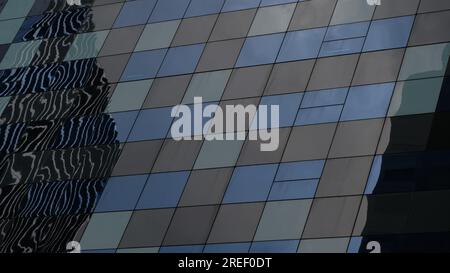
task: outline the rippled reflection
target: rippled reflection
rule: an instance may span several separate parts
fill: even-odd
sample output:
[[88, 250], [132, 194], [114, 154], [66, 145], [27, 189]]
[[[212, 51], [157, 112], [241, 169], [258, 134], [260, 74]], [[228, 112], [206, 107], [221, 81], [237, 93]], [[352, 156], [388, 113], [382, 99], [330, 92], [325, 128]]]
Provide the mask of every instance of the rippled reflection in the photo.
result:
[[[91, 10], [88, 6], [80, 7], [70, 7], [66, 5], [81, 5], [79, 0], [63, 2], [64, 1], [36, 1], [34, 9], [47, 12], [26, 19], [16, 38], [16, 42], [25, 42], [43, 39], [35, 48], [27, 47], [18, 53], [11, 68], [0, 71], [0, 114], [0, 137], [3, 141], [0, 146], [0, 252], [64, 252], [68, 241], [78, 240], [105, 186], [107, 180], [118, 157], [120, 149], [114, 120], [108, 115], [103, 113], [107, 106], [109, 89], [107, 77], [95, 59], [84, 59], [69, 61], [64, 60], [75, 38], [75, 34], [94, 29]], [[28, 66], [21, 66], [21, 59], [30, 59]], [[89, 45], [96, 42], [91, 39], [82, 50], [89, 50]]]

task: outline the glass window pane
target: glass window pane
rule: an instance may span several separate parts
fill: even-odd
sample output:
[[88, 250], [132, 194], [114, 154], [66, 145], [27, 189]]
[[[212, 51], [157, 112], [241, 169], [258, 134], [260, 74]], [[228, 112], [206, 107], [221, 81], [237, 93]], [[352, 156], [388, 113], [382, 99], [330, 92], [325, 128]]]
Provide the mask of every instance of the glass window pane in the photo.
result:
[[194, 164], [196, 157], [198, 154], [201, 147], [202, 143], [201, 141], [176, 141], [172, 139], [166, 139], [155, 163], [153, 167], [153, 172], [164, 172], [173, 171], [190, 170]]
[[149, 22], [151, 23], [163, 21], [173, 20], [182, 18], [189, 4], [190, 0], [164, 0], [162, 1], [158, 1], [150, 18], [149, 17]]
[[99, 56], [115, 55], [119, 54], [128, 53], [133, 51], [141, 33], [143, 29], [143, 26], [135, 26], [131, 27], [128, 27], [116, 29], [111, 30], [108, 36], [105, 41], [103, 46], [99, 54]]
[[317, 160], [313, 161], [309, 161], [297, 162], [285, 163], [281, 163], [275, 180], [278, 181], [294, 180], [307, 179], [320, 178], [325, 161], [323, 160]]
[[202, 206], [198, 207], [191, 207], [177, 208], [174, 215], [166, 235], [162, 244], [167, 246], [174, 245], [180, 245], [203, 244], [207, 241], [208, 235], [217, 213], [219, 206]]
[[340, 89], [319, 90], [321, 91], [306, 92], [300, 108], [307, 108], [323, 106], [328, 106], [340, 104], [344, 104], [347, 94], [349, 88], [338, 88]]
[[179, 199], [181, 195], [188, 178], [189, 172], [172, 172], [170, 173], [151, 174], [149, 177], [144, 189], [143, 190], [137, 205], [137, 209], [161, 208], [170, 207], [176, 207]]
[[[261, 7], [265, 6], [276, 5], [290, 3], [298, 2], [298, 0], [262, 0], [260, 5]], [[302, 1], [304, 0], [300, 0]]]
[[369, 28], [370, 24], [369, 20], [368, 22], [362, 22], [358, 23], [346, 24], [334, 26], [330, 26], [328, 29], [324, 40], [329, 41], [345, 39], [361, 37], [365, 37]]
[[115, 166], [112, 175], [115, 176], [150, 173], [150, 172], [159, 150], [163, 142], [159, 140], [157, 141], [131, 142], [125, 144], [120, 157]]
[[206, 1], [202, 0], [191, 0], [189, 7], [186, 13], [186, 17], [198, 16], [216, 13], [220, 12], [221, 9], [224, 3], [224, 0], [210, 0]]
[[[194, 206], [199, 205], [220, 204], [230, 179], [233, 172], [233, 168], [222, 168], [218, 169], [212, 169], [192, 171], [187, 184], [180, 201], [180, 206]], [[214, 180], [214, 184], [210, 182]]]
[[116, 112], [134, 110], [141, 108], [142, 104], [146, 97], [151, 85], [154, 80], [146, 80], [142, 81], [124, 82], [118, 84], [116, 87], [108, 105], [107, 110], [110, 112]]
[[242, 49], [239, 57], [235, 66], [239, 67], [257, 65], [271, 63], [275, 62], [276, 57], [284, 36], [284, 34], [274, 34], [270, 35], [267, 35], [247, 38]]
[[204, 249], [204, 253], [248, 253], [251, 243], [231, 243], [227, 244], [207, 244]]
[[100, 51], [107, 36], [108, 36], [109, 30], [95, 32], [89, 33], [85, 33], [76, 35], [76, 37], [69, 50], [65, 58], [66, 61], [69, 60], [91, 58], [96, 57]]
[[41, 43], [40, 39], [28, 42], [16, 43], [10, 45], [6, 53], [0, 63], [0, 69], [7, 69], [11, 68], [29, 66], [35, 54], [38, 50]]
[[11, 43], [14, 39], [17, 33], [21, 27], [23, 22], [24, 22], [24, 18], [18, 18], [20, 19], [16, 19], [4, 21], [0, 21], [0, 44], [6, 44]]
[[339, 55], [350, 54], [357, 53], [361, 51], [364, 43], [364, 38], [357, 38], [353, 39], [341, 40], [329, 42], [324, 42], [320, 51], [319, 57], [325, 57]]
[[143, 210], [134, 212], [123, 235], [120, 245], [121, 248], [140, 247], [152, 247], [150, 246], [158, 247], [161, 245], [164, 236], [168, 227], [174, 211], [174, 209], [157, 209], [155, 210]]
[[345, 121], [348, 120], [365, 119], [381, 117], [385, 116], [390, 102], [394, 86], [393, 82], [387, 84], [360, 86], [350, 88], [347, 100], [344, 107], [341, 119]]
[[203, 44], [197, 44], [197, 45], [174, 47], [169, 49], [162, 65], [158, 73], [159, 77], [169, 76], [173, 75], [193, 73], [194, 72], [203, 50], [205, 45]]
[[406, 47], [414, 20], [414, 16], [406, 16], [397, 18], [374, 21], [372, 23], [369, 30], [364, 48], [364, 51], [369, 51], [387, 49], [389, 48]]
[[368, 120], [364, 120], [348, 122], [343, 122], [339, 123], [333, 143], [329, 156], [333, 158], [342, 157], [373, 155], [376, 149], [383, 124], [384, 119], [372, 119]]
[[219, 101], [222, 95], [229, 78], [231, 74], [231, 70], [224, 70], [220, 71], [195, 74], [192, 79], [190, 83], [186, 93], [183, 99], [183, 104], [190, 104], [194, 102], [194, 97], [202, 97], [203, 102], [215, 101]]
[[291, 18], [295, 8], [295, 4], [289, 4], [287, 5], [280, 5], [269, 7], [262, 8], [258, 9], [258, 11], [254, 20], [248, 36], [260, 35], [286, 31]]
[[239, 55], [242, 46], [244, 42], [244, 39], [235, 39], [233, 40], [221, 41], [217, 42], [207, 43], [207, 44], [200, 60], [197, 68], [197, 72], [209, 71], [214, 70], [233, 68]]
[[167, 49], [161, 49], [159, 50], [145, 51], [141, 52], [137, 52], [132, 54], [128, 63], [123, 73], [121, 80], [126, 81], [137, 80], [149, 78], [154, 78], [163, 60], [166, 53]]
[[433, 79], [415, 80], [402, 82], [398, 82], [395, 88], [393, 97], [390, 106], [388, 115], [391, 116], [410, 115], [434, 112], [439, 99], [440, 94], [443, 81], [443, 78], [431, 78]]
[[113, 118], [115, 122], [116, 126], [116, 130], [118, 134], [117, 136], [117, 140], [121, 142], [126, 142], [126, 141], [134, 123], [139, 113], [139, 111], [127, 111], [129, 112], [124, 112], [112, 113], [111, 115]]
[[149, 92], [149, 94], [145, 100], [143, 108], [153, 108], [171, 106], [178, 105], [181, 101], [183, 97], [191, 79], [191, 75], [184, 75], [180, 76], [168, 77], [163, 78], [159, 78], [155, 79]]
[[372, 157], [351, 157], [353, 158], [333, 159], [327, 160], [317, 192], [317, 197], [339, 196], [350, 195], [357, 195], [362, 194], [367, 180], [372, 162]]
[[335, 122], [339, 121], [339, 120], [343, 107], [341, 104], [336, 106], [331, 106], [312, 108], [302, 109], [300, 110], [294, 125], [305, 125], [325, 123]]
[[302, 31], [288, 32], [281, 48], [280, 53], [276, 62], [292, 61], [312, 58], [316, 58], [318, 54], [325, 34], [326, 28], [318, 28], [320, 29], [304, 30]]
[[291, 181], [275, 182], [272, 187], [269, 196], [268, 200], [273, 201], [280, 200], [303, 199], [310, 199], [314, 197], [317, 187], [319, 180], [315, 179], [316, 180], [297, 180]]
[[274, 240], [295, 239], [299, 239], [303, 231], [311, 204], [311, 200], [295, 200], [291, 201], [286, 201], [268, 202], [266, 205], [255, 236], [255, 241]]
[[168, 132], [173, 119], [171, 116], [172, 107], [168, 107], [164, 108], [161, 108], [144, 110], [140, 112], [129, 138], [129, 141], [137, 141], [153, 139], [158, 139], [165, 138]]
[[15, 1], [7, 1], [5, 6], [1, 9], [0, 16], [0, 20], [3, 20], [16, 18], [23, 17], [27, 16], [27, 15], [35, 2], [35, 0], [17, 0]]
[[332, 141], [334, 131], [336, 127], [336, 123], [331, 123], [329, 124], [314, 125], [294, 127], [293, 129], [282, 160], [284, 162], [322, 159], [327, 157], [328, 151]]
[[241, 242], [247, 242], [252, 241], [253, 238], [264, 207], [264, 203], [246, 203], [242, 204], [234, 204], [222, 205], [216, 218], [207, 243], [218, 243]]
[[284, 240], [282, 241], [258, 242], [253, 242], [250, 249], [250, 253], [295, 253], [297, 249], [299, 242], [298, 240]]
[[257, 201], [262, 201], [266, 200], [277, 169], [277, 164], [271, 165], [264, 165], [244, 167], [237, 167], [234, 172], [227, 190], [225, 194], [223, 202], [226, 203], [252, 202]]
[[317, 239], [301, 240], [298, 251], [300, 253], [346, 253], [347, 247], [349, 243], [349, 238], [326, 238], [324, 239]]
[[96, 213], [92, 216], [80, 242], [84, 249], [88, 250], [91, 249], [100, 249], [117, 248], [121, 239], [123, 233], [127, 225], [132, 213], [130, 210], [126, 212], [100, 213]]
[[256, 9], [250, 9], [252, 10], [247, 10], [232, 12], [221, 13], [219, 16], [210, 38], [210, 41], [214, 41], [221, 40], [238, 38], [245, 37], [249, 30], [256, 12]]
[[434, 77], [444, 76], [450, 54], [450, 43], [445, 43], [443, 44], [438, 44], [416, 47], [411, 47], [407, 49], [405, 55], [399, 77], [399, 80], [407, 80]]
[[135, 207], [138, 200], [140, 194], [144, 186], [148, 176], [146, 175], [140, 175], [136, 176], [113, 177], [109, 179], [107, 184], [96, 207], [95, 211], [98, 212], [112, 211], [129, 210], [133, 210]]
[[159, 253], [201, 253], [203, 249], [203, 245], [189, 245], [187, 246], [163, 246], [160, 248]]
[[153, 10], [158, 0], [137, 0], [135, 1], [129, 1], [125, 2], [114, 24], [115, 29], [116, 28], [127, 26], [145, 24]]
[[171, 43], [180, 22], [180, 20], [175, 20], [173, 21], [163, 22], [151, 24], [146, 25], [136, 46], [135, 51], [139, 51], [156, 49], [165, 48], [169, 47]]
[[323, 198], [313, 200], [313, 202], [304, 233], [302, 238], [340, 237], [349, 236], [351, 235], [354, 223], [357, 215], [361, 197], [359, 196], [354, 196], [350, 197]]
[[260, 105], [267, 105], [267, 109], [268, 113], [267, 118], [268, 122], [267, 126], [257, 126], [258, 122], [255, 118], [252, 124], [251, 129], [255, 129], [257, 128], [261, 129], [272, 128], [270, 124], [271, 118], [272, 116], [270, 111], [272, 106], [279, 106], [279, 127], [283, 127], [292, 126], [293, 123], [297, 114], [298, 109], [300, 105], [303, 95], [302, 93], [295, 93], [291, 94], [275, 96], [266, 96], [261, 99]]
[[374, 11], [375, 10], [375, 6], [368, 5], [366, 1], [354, 0], [338, 0], [330, 25], [335, 25], [362, 21], [366, 21], [371, 19]]
[[176, 46], [187, 45], [192, 44], [203, 43], [207, 42], [211, 32], [217, 19], [217, 15], [211, 15], [207, 16], [203, 16], [183, 19], [180, 24], [173, 40], [171, 46]]
[[337, 0], [316, 0], [312, 1], [299, 1], [299, 2], [293, 16], [289, 29], [290, 31], [295, 30], [308, 29], [327, 26], [329, 23], [335, 7]]
[[262, 0], [248, 0], [244, 1], [240, 0], [226, 0], [226, 1], [222, 9], [222, 12], [234, 11], [235, 10], [247, 9], [251, 8], [258, 7], [261, 1]]

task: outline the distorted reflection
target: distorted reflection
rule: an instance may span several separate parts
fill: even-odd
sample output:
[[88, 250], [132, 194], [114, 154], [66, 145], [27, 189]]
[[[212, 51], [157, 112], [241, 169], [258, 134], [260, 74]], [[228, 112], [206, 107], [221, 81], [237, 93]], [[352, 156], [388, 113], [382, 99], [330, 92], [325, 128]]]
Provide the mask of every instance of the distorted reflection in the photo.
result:
[[[109, 85], [106, 73], [98, 64], [95, 58], [65, 61], [68, 53], [75, 40], [75, 34], [94, 29], [93, 16], [90, 7], [66, 8], [60, 6], [61, 1], [37, 1], [35, 5], [42, 10], [57, 10], [27, 18], [15, 40], [24, 42], [43, 39], [34, 50], [26, 49], [18, 53], [17, 60], [29, 58], [29, 66], [21, 66], [13, 63], [8, 67], [3, 66], [0, 76], [1, 83], [0, 90], [0, 136], [3, 140], [0, 150], [0, 252], [65, 252], [67, 243], [71, 241], [79, 241], [82, 231], [103, 191], [107, 180], [118, 157], [120, 150], [114, 121], [109, 114], [104, 114], [108, 101]], [[96, 42], [95, 37], [84, 43], [82, 50], [88, 50]], [[78, 0], [71, 1], [67, 0], [67, 4], [79, 6], [82, 2]]]
[[[450, 114], [448, 113], [450, 102], [448, 78], [441, 78], [450, 74], [450, 70], [448, 66], [450, 51], [450, 44], [439, 45], [440, 51], [427, 51], [423, 53], [430, 58], [439, 54], [440, 62], [430, 62], [430, 67], [425, 64], [414, 66], [404, 75], [409, 75], [402, 84], [401, 94], [394, 103], [391, 113], [403, 115], [391, 117], [387, 119], [378, 152], [385, 155], [377, 156], [374, 161], [371, 173], [363, 200], [354, 233], [363, 235], [359, 250], [361, 252], [367, 252], [366, 246], [369, 241], [378, 241], [383, 247], [383, 252], [428, 251], [445, 251], [450, 241], [450, 235], [446, 233], [439, 233], [448, 230], [448, 212], [450, 208], [450, 184], [448, 180], [450, 173], [450, 156], [448, 140], [450, 136]], [[430, 89], [437, 88], [436, 100], [428, 110], [428, 114], [412, 115], [409, 108], [413, 105], [417, 95], [423, 93], [429, 98]], [[417, 83], [417, 79], [435, 77], [427, 80], [435, 81], [434, 85]]]

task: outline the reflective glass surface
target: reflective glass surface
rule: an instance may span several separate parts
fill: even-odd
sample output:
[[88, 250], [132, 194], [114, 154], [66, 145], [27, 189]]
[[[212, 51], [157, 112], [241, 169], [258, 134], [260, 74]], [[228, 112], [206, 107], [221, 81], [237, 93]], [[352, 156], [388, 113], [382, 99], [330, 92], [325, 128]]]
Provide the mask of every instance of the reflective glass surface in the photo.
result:
[[[0, 0], [0, 253], [22, 252], [65, 253], [67, 242], [77, 241], [85, 253], [250, 253], [368, 252], [368, 242], [378, 241], [382, 252], [448, 252], [450, 248], [450, 173], [450, 67], [450, 6], [446, 0], [382, 0], [380, 5], [368, 5], [366, 0], [155, 0]], [[211, 121], [205, 129], [201, 125], [221, 115], [218, 109], [228, 106], [255, 106], [243, 128], [227, 128], [224, 141]], [[191, 125], [183, 126], [185, 139], [173, 139], [179, 109], [208, 112], [209, 117], [183, 116]], [[267, 140], [250, 138], [259, 129], [278, 135], [276, 150], [264, 151], [260, 148]], [[264, 112], [261, 106], [279, 106], [279, 113], [270, 113], [267, 118], [279, 116], [279, 123], [259, 126], [258, 119]]]

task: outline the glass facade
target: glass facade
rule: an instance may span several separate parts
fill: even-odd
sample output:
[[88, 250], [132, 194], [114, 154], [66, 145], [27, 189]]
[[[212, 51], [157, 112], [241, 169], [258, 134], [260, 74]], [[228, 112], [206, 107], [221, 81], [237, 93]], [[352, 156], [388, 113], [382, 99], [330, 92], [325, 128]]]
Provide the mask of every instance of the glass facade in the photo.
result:
[[[128, 253], [211, 252], [257, 253], [369, 252], [374, 241], [385, 252], [429, 252], [450, 251], [450, 36], [450, 0], [381, 0], [381, 6], [370, 5], [364, 0], [0, 0], [0, 252], [68, 252], [67, 243], [78, 241], [82, 252]], [[172, 138], [173, 107], [182, 104], [195, 109], [194, 97], [202, 97], [205, 108], [216, 105], [279, 105], [279, 146], [274, 151], [260, 151], [261, 140], [250, 140], [251, 118], [244, 131], [246, 139], [208, 140], [202, 137], [178, 141]], [[202, 129], [193, 128], [191, 136], [202, 135]]]

